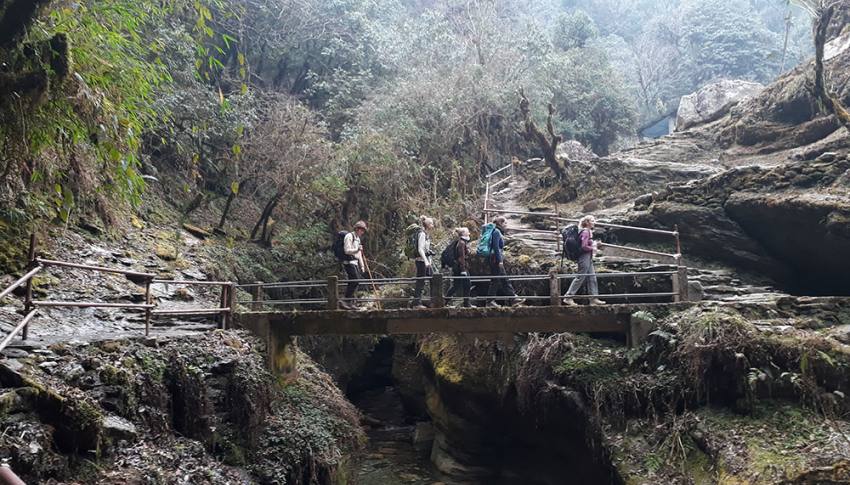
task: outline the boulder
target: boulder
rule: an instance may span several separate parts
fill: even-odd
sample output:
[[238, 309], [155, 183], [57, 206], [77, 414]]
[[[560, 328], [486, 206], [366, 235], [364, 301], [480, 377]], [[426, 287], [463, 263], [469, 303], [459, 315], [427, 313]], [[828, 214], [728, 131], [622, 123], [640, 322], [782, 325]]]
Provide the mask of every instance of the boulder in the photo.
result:
[[571, 160], [593, 160], [599, 157], [590, 149], [586, 147], [581, 143], [575, 140], [567, 140], [558, 145], [556, 153], [556, 157], [560, 159]]
[[677, 113], [676, 126], [676, 131], [683, 131], [694, 126], [714, 121], [729, 112], [730, 108], [745, 99], [758, 94], [765, 88], [762, 84], [743, 80], [722, 80], [705, 86], [694, 93], [682, 97]]

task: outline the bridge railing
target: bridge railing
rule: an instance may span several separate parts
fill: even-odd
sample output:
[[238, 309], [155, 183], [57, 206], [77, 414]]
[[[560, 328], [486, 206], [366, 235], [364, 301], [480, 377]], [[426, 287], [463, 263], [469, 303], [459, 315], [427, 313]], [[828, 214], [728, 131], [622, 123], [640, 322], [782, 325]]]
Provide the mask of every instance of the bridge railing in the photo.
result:
[[[235, 302], [235, 283], [223, 281], [181, 280], [157, 279], [155, 274], [117, 268], [75, 263], [36, 257], [35, 237], [31, 235], [28, 258], [27, 272], [0, 293], [0, 301], [22, 286], [25, 286], [24, 305], [24, 317], [0, 343], [0, 352], [20, 333], [22, 340], [27, 340], [30, 323], [36, 315], [39, 308], [112, 308], [144, 312], [145, 336], [149, 335], [151, 319], [156, 316], [195, 316], [214, 315], [218, 316], [222, 328], [226, 328], [231, 319]], [[33, 299], [33, 276], [50, 267], [54, 267], [122, 275], [145, 287], [144, 303], [123, 303], [69, 300], [65, 301]], [[151, 287], [157, 284], [176, 284], [188, 286], [215, 286], [220, 288], [219, 306], [202, 308], [171, 308], [159, 309], [159, 305], [153, 301]]]
[[[300, 308], [337, 310], [342, 302], [353, 303], [359, 302], [390, 303], [408, 303], [412, 301], [412, 296], [382, 296], [375, 290], [385, 287], [405, 288], [421, 282], [429, 286], [429, 293], [423, 293], [423, 300], [428, 301], [433, 309], [446, 306], [445, 284], [467, 279], [470, 283], [490, 283], [507, 278], [513, 282], [548, 282], [549, 290], [547, 294], [519, 295], [519, 297], [532, 301], [548, 301], [551, 306], [561, 306], [563, 282], [583, 276], [594, 276], [598, 279], [661, 277], [670, 281], [670, 291], [662, 291], [635, 293], [611, 293], [598, 295], [599, 299], [616, 301], [625, 300], [668, 299], [672, 302], [688, 301], [687, 268], [679, 267], [669, 271], [619, 272], [589, 274], [557, 273], [529, 275], [479, 276], [446, 276], [440, 273], [427, 277], [392, 278], [348, 280], [333, 276], [325, 280], [313, 280], [277, 283], [256, 283], [237, 286], [251, 293], [251, 299], [236, 301], [253, 311], [262, 311], [267, 308], [284, 307], [288, 310]], [[341, 290], [351, 282], [361, 284], [361, 296], [350, 298], [340, 297]], [[290, 290], [304, 296], [285, 298], [265, 299], [266, 290]], [[505, 300], [511, 297], [503, 295], [476, 295], [469, 298], [481, 301]], [[590, 295], [575, 295], [576, 299], [588, 299]], [[460, 300], [460, 295], [451, 297]]]
[[[667, 230], [624, 225], [599, 221], [595, 224], [600, 227], [645, 233], [672, 237], [675, 245], [675, 253], [670, 253], [649, 250], [641, 248], [604, 243], [599, 244], [601, 248], [607, 247], [611, 253], [626, 256], [632, 256], [649, 257], [681, 266], [683, 265], [680, 237], [678, 227], [674, 226], [673, 230]], [[499, 186], [514, 179], [516, 175], [516, 166], [512, 163], [486, 175], [483, 213], [485, 224], [490, 222], [491, 215], [514, 215], [539, 217], [553, 221], [557, 224], [562, 223], [579, 223], [579, 219], [564, 217], [557, 210], [553, 212], [544, 212], [503, 210], [492, 207], [492, 200], [493, 190]], [[530, 235], [529, 239], [554, 243], [555, 254], [559, 254], [563, 251], [560, 229], [549, 230], [508, 227], [513, 232]], [[511, 174], [495, 182], [491, 181], [493, 177], [510, 169]]]

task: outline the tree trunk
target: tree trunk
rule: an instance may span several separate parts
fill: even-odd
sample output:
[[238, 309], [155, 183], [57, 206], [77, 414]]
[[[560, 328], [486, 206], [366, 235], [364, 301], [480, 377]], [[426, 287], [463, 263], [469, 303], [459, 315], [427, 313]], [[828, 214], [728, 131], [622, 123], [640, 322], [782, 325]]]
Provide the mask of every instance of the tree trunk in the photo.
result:
[[551, 139], [547, 138], [546, 134], [540, 130], [532, 119], [530, 113], [530, 104], [523, 91], [520, 91], [520, 111], [524, 122], [525, 132], [521, 134], [526, 140], [537, 144], [543, 153], [545, 160], [558, 179], [562, 181], [566, 179], [566, 173], [555, 156], [558, 144], [562, 141], [562, 136], [554, 134], [553, 118], [555, 110], [550, 102], [548, 106], [547, 129]]
[[231, 190], [226, 202], [218, 225], [216, 229], [218, 231], [222, 231], [223, 233], [225, 223], [232, 203], [236, 196], [235, 192]]
[[827, 90], [825, 83], [824, 62], [824, 52], [829, 26], [835, 11], [835, 5], [821, 9], [818, 13], [815, 28], [815, 47], [816, 51], [815, 66], [815, 77], [813, 90], [815, 96], [831, 114], [836, 116], [846, 129], [850, 130], [850, 114], [837, 98]]
[[276, 207], [282, 198], [283, 194], [282, 192], [277, 192], [269, 201], [262, 212], [259, 219], [253, 228], [250, 236], [252, 240], [257, 240], [256, 235], [262, 229], [260, 241], [265, 241], [268, 230], [268, 223], [271, 216]]

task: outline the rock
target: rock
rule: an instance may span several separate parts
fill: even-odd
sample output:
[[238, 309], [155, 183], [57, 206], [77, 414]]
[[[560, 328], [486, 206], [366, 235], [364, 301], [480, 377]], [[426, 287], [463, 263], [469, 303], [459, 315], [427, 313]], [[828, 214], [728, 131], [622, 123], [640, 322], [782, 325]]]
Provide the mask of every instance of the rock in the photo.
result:
[[83, 220], [78, 223], [79, 227], [91, 233], [96, 236], [100, 236], [104, 234], [105, 230], [93, 221]]
[[434, 441], [435, 435], [435, 430], [431, 422], [420, 422], [416, 424], [412, 438], [415, 447], [420, 447], [423, 445], [428, 445]]
[[201, 228], [192, 224], [184, 223], [182, 226], [186, 231], [195, 236], [201, 239], [204, 239], [212, 236], [212, 233], [207, 230]]
[[115, 440], [120, 440], [133, 441], [137, 436], [137, 431], [135, 425], [123, 418], [114, 415], [110, 415], [103, 418], [102, 428], [106, 437]]
[[166, 261], [173, 261], [177, 259], [176, 249], [173, 245], [165, 243], [158, 243], [155, 248], [155, 252], [156, 256]]
[[8, 391], [0, 392], [0, 415], [12, 414], [19, 411], [23, 411], [27, 409], [27, 403], [19, 393], [15, 390]]
[[6, 359], [0, 362], [0, 384], [6, 387], [18, 387], [22, 386], [25, 380], [22, 374], [25, 365], [17, 359]]
[[190, 289], [185, 287], [182, 287], [175, 290], [173, 294], [173, 297], [178, 300], [187, 302], [194, 301], [195, 297], [194, 293]]
[[763, 84], [740, 80], [722, 80], [705, 86], [694, 93], [682, 97], [678, 109], [676, 123], [676, 131], [683, 131], [693, 126], [717, 120], [728, 112], [730, 108], [745, 99], [756, 95], [764, 89]]
[[29, 356], [29, 352], [21, 349], [15, 348], [8, 348], [8, 347], [2, 351], [2, 355], [8, 358], [25, 358]]
[[181, 270], [181, 274], [188, 278], [198, 280], [206, 280], [207, 276], [200, 269], [196, 268], [189, 268], [184, 270]]
[[646, 210], [650, 206], [654, 199], [655, 193], [649, 193], [638, 197], [634, 201], [634, 210]]
[[820, 162], [831, 162], [835, 161], [838, 157], [838, 154], [835, 152], [825, 152], [818, 156], [815, 161]]
[[593, 160], [599, 157], [592, 151], [576, 140], [568, 140], [559, 144], [557, 148], [556, 155], [559, 159], [563, 159], [571, 161], [576, 160]]

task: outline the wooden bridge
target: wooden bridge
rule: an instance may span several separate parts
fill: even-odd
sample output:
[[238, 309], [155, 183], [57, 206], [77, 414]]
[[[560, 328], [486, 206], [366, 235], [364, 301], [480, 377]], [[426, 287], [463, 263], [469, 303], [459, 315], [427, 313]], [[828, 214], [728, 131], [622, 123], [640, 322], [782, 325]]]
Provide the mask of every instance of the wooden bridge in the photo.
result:
[[[294, 368], [293, 337], [304, 335], [417, 334], [438, 332], [481, 334], [543, 332], [586, 332], [598, 334], [618, 334], [630, 344], [638, 342], [651, 331], [645, 319], [633, 317], [640, 310], [657, 311], [689, 305], [688, 272], [682, 260], [678, 231], [597, 223], [615, 230], [630, 230], [673, 238], [676, 252], [670, 253], [607, 244], [603, 246], [607, 254], [651, 259], [669, 266], [669, 270], [650, 269], [646, 271], [596, 274], [597, 279], [619, 279], [635, 282], [624, 291], [597, 295], [607, 304], [599, 306], [561, 306], [564, 283], [583, 275], [553, 272], [549, 274], [457, 277], [438, 274], [425, 278], [372, 278], [356, 281], [367, 287], [368, 296], [340, 298], [341, 288], [351, 282], [334, 276], [321, 280], [242, 284], [226, 281], [166, 280], [149, 273], [37, 258], [35, 238], [31, 238], [28, 265], [22, 276], [0, 292], [0, 301], [17, 289], [23, 290], [24, 316], [0, 342], [0, 352], [19, 335], [26, 341], [28, 329], [42, 307], [98, 308], [105, 307], [142, 312], [144, 316], [144, 333], [148, 334], [152, 319], [157, 317], [204, 316], [217, 319], [221, 329], [233, 325], [249, 329], [267, 341], [271, 367], [283, 375]], [[32, 277], [48, 267], [121, 274], [145, 288], [144, 303], [116, 303], [93, 301], [33, 300]], [[509, 278], [512, 282], [536, 287], [520, 296], [529, 302], [528, 307], [492, 307], [485, 304], [506, 296], [485, 296], [481, 290], [472, 298], [480, 305], [476, 308], [458, 308], [447, 305], [445, 294], [446, 285], [459, 279], [468, 279], [473, 285], [490, 284], [501, 278]], [[218, 306], [205, 308], [161, 308], [152, 296], [151, 286], [159, 284], [201, 285], [221, 288]], [[557, 212], [525, 212], [501, 210], [491, 207], [491, 190], [510, 181], [514, 174], [491, 185], [489, 178], [514, 167], [508, 165], [488, 176], [483, 214], [486, 222], [492, 213], [549, 219], [552, 227], [576, 220], [563, 217]], [[408, 309], [410, 286], [425, 282], [430, 288], [427, 309]], [[558, 230], [520, 228], [517, 234], [530, 233], [552, 242], [556, 253], [560, 252]], [[367, 310], [341, 310], [341, 302], [371, 305]], [[628, 291], [629, 287], [640, 290], [651, 287], [656, 291]], [[651, 286], [637, 281], [648, 278], [653, 280]], [[250, 299], [238, 300], [239, 294], [250, 295]]]

